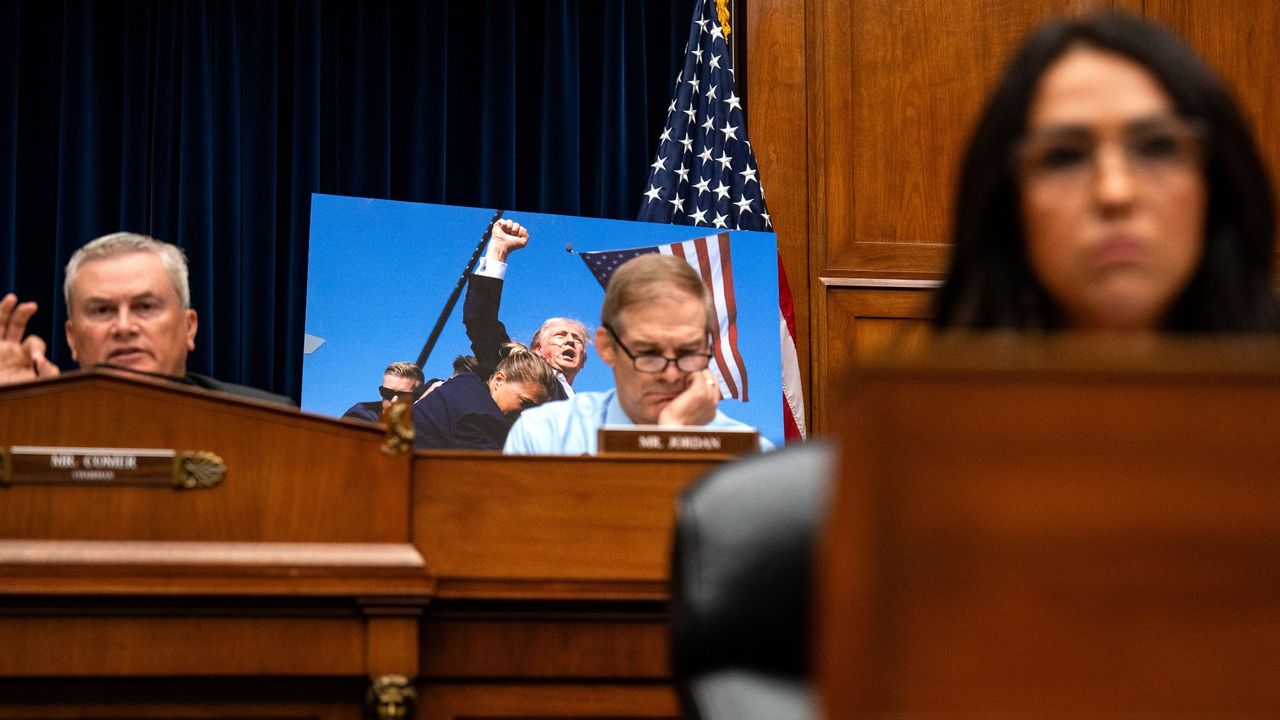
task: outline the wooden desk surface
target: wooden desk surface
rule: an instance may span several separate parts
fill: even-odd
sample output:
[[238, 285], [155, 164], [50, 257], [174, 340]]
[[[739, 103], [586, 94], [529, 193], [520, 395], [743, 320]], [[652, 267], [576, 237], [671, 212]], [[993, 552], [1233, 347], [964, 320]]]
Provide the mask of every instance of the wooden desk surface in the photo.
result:
[[1280, 352], [1275, 344], [1165, 343], [1124, 348], [1096, 340], [1022, 344], [1006, 338], [938, 346], [919, 356], [864, 367], [849, 387], [839, 487], [820, 567], [819, 673], [829, 717], [1273, 717], [1280, 714], [1280, 572]]
[[[360, 717], [364, 684], [350, 681], [393, 671], [418, 680], [420, 718], [539, 717], [674, 718], [676, 710], [670, 679], [666, 605], [676, 493], [717, 461], [685, 457], [503, 457], [495, 453], [438, 452], [383, 456], [383, 430], [196, 390], [99, 372], [0, 389], [0, 444], [209, 450], [223, 457], [228, 470], [224, 482], [208, 490], [89, 485], [14, 485], [0, 488], [0, 665], [0, 717], [164, 717], [208, 713], [170, 693], [159, 706], [145, 701], [149, 680], [175, 677], [191, 693], [208, 683], [224, 689], [216, 715]], [[42, 699], [67, 693], [86, 699], [86, 709]], [[282, 688], [276, 705], [262, 703], [268, 688]], [[316, 678], [335, 678], [337, 691], [317, 687]]]
[[170, 488], [79, 485], [51, 486], [15, 485], [0, 489], [5, 512], [0, 513], [0, 537], [34, 539], [285, 542], [407, 542], [408, 534], [409, 456], [388, 457], [379, 452], [383, 433], [376, 427], [335, 421], [267, 403], [250, 401], [194, 388], [99, 372], [72, 373], [47, 381], [0, 388], [0, 446], [44, 445], [213, 451], [224, 460], [228, 472], [220, 485], [208, 490], [176, 491]]
[[688, 483], [709, 471], [716, 461], [675, 456], [591, 457], [535, 456], [505, 457], [495, 453], [425, 452], [415, 456], [413, 490], [413, 540], [439, 583], [437, 593], [441, 598], [615, 599], [666, 600], [676, 496]]

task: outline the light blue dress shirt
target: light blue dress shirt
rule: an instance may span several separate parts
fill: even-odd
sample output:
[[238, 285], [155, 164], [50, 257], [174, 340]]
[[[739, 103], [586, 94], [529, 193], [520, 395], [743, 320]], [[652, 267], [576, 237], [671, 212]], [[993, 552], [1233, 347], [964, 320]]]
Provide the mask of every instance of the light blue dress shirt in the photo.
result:
[[[593, 455], [597, 453], [598, 430], [603, 426], [635, 426], [617, 400], [615, 389], [604, 392], [581, 392], [566, 400], [549, 403], [524, 411], [516, 421], [507, 437], [503, 450], [504, 454], [532, 454]], [[718, 428], [751, 429], [748, 425], [733, 419], [717, 410], [715, 418], [704, 427]], [[761, 450], [771, 450], [774, 446], [767, 439], [760, 437]]]

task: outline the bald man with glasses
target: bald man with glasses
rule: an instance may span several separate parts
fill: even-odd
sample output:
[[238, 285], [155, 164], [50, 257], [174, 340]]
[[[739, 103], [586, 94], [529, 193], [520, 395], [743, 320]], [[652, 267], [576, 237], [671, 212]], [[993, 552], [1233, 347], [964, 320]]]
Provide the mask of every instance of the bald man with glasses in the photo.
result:
[[[579, 392], [567, 401], [543, 405], [524, 412], [507, 437], [504, 454], [596, 454], [598, 429], [608, 426], [654, 425], [743, 429], [750, 427], [719, 412], [719, 383], [708, 368], [712, 356], [711, 331], [715, 321], [714, 307], [705, 285], [689, 265], [680, 258], [651, 253], [627, 261], [614, 272], [607, 287], [594, 343], [599, 358], [612, 368], [616, 389], [604, 392]], [[773, 446], [761, 437], [762, 450]]]

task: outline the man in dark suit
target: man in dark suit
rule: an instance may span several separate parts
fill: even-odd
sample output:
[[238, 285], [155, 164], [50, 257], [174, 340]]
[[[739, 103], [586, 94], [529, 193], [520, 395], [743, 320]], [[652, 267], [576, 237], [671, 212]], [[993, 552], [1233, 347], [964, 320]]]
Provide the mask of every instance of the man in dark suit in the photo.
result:
[[[511, 219], [503, 219], [495, 223], [485, 256], [469, 280], [463, 313], [464, 324], [483, 378], [490, 378], [498, 364], [500, 348], [512, 341], [499, 317], [501, 295], [509, 254], [529, 243], [528, 230]], [[586, 361], [587, 331], [582, 322], [568, 318], [556, 317], [547, 319], [535, 333], [529, 345], [530, 350], [544, 358], [552, 367], [559, 383], [550, 400], [563, 400], [573, 395], [572, 382]]]
[[[396, 398], [407, 398], [412, 402], [417, 400], [426, 389], [423, 372], [417, 365], [411, 362], [402, 361], [392, 363], [385, 368], [382, 383], [379, 387], [380, 400], [356, 403], [344, 413], [342, 417], [362, 420], [370, 422], [380, 422], [382, 414]], [[440, 382], [433, 379], [434, 384]]]
[[[191, 308], [187, 261], [180, 248], [144, 235], [122, 232], [99, 237], [74, 253], [65, 270], [64, 293], [69, 315], [64, 330], [74, 360], [82, 367], [108, 366], [208, 389], [293, 406], [291, 398], [187, 372], [186, 363], [189, 352], [194, 349], [197, 326], [196, 311]], [[0, 301], [0, 385], [59, 375], [59, 369], [45, 357], [46, 343], [36, 335], [24, 336], [27, 323], [36, 310], [35, 302], [20, 303], [11, 292]]]

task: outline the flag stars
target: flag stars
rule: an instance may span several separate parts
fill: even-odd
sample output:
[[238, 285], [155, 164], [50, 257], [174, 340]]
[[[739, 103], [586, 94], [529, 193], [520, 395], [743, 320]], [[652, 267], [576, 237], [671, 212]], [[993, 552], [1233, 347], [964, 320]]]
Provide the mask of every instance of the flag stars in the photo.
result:
[[726, 41], [727, 31], [715, 15], [717, 3], [710, 0], [695, 0], [698, 10], [674, 88], [675, 99], [669, 109], [647, 183], [640, 217], [645, 219], [723, 229], [744, 228], [773, 230], [751, 146], [745, 135], [744, 101], [735, 92], [731, 54]]

